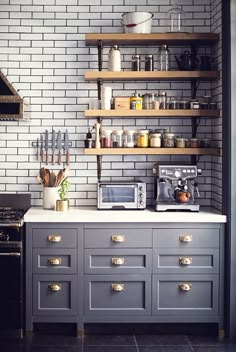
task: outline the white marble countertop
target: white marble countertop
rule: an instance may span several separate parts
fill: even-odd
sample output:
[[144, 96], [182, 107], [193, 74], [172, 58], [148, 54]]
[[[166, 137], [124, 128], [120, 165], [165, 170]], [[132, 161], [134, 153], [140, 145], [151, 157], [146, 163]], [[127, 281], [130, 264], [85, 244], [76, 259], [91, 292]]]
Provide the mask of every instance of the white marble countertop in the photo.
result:
[[226, 216], [221, 214], [215, 210], [210, 208], [203, 208], [198, 212], [156, 212], [152, 209], [140, 210], [98, 210], [95, 208], [72, 208], [67, 212], [63, 212], [52, 210], [47, 210], [36, 207], [31, 207], [24, 217], [25, 222], [36, 223], [46, 222], [51, 223], [125, 223], [226, 223]]

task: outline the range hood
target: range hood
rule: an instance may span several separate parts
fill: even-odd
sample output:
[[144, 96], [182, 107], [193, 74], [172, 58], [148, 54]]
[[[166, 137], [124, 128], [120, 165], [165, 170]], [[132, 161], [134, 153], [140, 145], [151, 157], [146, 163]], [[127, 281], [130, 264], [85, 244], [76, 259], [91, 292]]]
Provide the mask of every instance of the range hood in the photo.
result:
[[0, 72], [0, 119], [13, 120], [23, 118], [23, 98], [21, 98], [17, 92], [1, 71]]

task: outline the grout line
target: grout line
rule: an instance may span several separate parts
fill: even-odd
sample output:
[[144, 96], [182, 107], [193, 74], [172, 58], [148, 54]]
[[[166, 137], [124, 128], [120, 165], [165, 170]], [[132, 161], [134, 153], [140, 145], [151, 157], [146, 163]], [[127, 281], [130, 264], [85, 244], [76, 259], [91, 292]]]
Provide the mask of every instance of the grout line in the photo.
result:
[[139, 348], [137, 342], [135, 335], [134, 334], [134, 339], [137, 350], [137, 352], [139, 352]]
[[193, 346], [192, 346], [190, 341], [187, 335], [186, 334], [186, 339], [189, 345], [189, 347], [190, 347], [192, 352], [194, 352], [194, 350]]

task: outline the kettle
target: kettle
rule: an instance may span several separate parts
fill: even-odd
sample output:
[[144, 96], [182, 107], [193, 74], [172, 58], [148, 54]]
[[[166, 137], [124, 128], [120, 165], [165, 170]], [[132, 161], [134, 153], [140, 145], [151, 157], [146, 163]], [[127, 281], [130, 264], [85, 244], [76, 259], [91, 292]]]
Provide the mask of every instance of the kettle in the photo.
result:
[[178, 58], [176, 55], [175, 57], [179, 70], [184, 71], [189, 71], [194, 70], [198, 67], [199, 63], [199, 59], [192, 54], [191, 53], [191, 52], [187, 50]]

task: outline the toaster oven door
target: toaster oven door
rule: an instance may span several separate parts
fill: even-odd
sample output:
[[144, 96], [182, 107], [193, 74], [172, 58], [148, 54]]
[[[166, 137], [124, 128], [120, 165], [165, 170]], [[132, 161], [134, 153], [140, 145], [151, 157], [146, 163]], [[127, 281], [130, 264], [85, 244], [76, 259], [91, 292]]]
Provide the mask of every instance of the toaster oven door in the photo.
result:
[[98, 209], [138, 209], [138, 192], [137, 185], [124, 185], [114, 184], [112, 185], [99, 185], [98, 198]]

